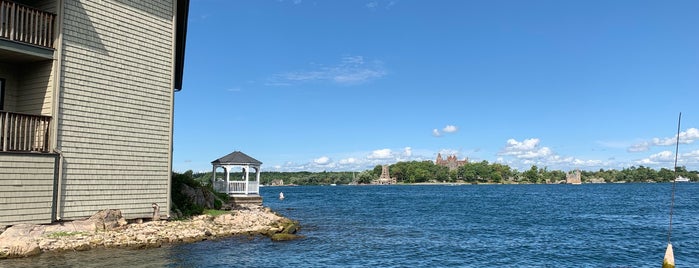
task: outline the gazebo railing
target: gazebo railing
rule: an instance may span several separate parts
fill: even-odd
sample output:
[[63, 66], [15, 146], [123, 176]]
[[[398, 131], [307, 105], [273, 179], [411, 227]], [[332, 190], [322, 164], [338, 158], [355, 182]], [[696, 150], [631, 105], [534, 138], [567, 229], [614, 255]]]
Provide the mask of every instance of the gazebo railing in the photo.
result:
[[[245, 189], [246, 181], [229, 181], [229, 189], [228, 194], [246, 194]], [[259, 194], [259, 184], [255, 181], [247, 181], [248, 187], [248, 194], [252, 193]], [[227, 191], [226, 186], [226, 181], [216, 181], [214, 184], [214, 189], [219, 192], [224, 193]]]

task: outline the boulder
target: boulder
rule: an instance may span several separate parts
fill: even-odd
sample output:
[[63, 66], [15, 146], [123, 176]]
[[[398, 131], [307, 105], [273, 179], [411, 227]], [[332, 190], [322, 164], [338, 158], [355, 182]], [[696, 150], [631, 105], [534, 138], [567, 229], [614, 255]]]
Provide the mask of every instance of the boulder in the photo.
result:
[[211, 209], [214, 208], [214, 204], [215, 196], [210, 192], [200, 187], [196, 188], [191, 187], [183, 183], [180, 189], [182, 194], [186, 196], [190, 199], [192, 203], [202, 207]]
[[25, 257], [39, 254], [41, 251], [39, 244], [36, 238], [44, 233], [43, 226], [41, 226], [30, 224], [21, 224], [10, 227], [0, 235], [0, 259], [7, 258]]
[[94, 222], [96, 226], [97, 230], [112, 230], [117, 229], [126, 225], [127, 225], [127, 221], [123, 217], [120, 210], [114, 209], [106, 209], [98, 212], [89, 218], [88, 220]]

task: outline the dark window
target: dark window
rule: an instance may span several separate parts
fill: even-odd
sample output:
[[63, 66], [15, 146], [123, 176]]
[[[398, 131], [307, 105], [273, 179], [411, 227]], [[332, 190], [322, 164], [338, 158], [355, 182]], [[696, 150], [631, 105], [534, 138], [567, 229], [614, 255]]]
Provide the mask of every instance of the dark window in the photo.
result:
[[4, 105], [5, 87], [5, 79], [1, 78], [0, 78], [0, 111], [3, 110], [4, 110]]

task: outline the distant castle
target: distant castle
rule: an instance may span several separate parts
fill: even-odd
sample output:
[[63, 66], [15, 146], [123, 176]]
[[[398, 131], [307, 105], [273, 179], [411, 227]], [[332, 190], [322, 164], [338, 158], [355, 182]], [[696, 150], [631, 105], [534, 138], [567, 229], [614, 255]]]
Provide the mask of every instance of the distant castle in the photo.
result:
[[442, 159], [441, 153], [438, 153], [435, 163], [436, 165], [441, 166], [445, 166], [449, 168], [449, 170], [455, 170], [462, 166], [466, 165], [468, 162], [468, 157], [463, 160], [458, 160], [456, 156], [456, 155], [447, 156], [446, 160]]
[[569, 172], [566, 175], [566, 183], [569, 184], [581, 184], [581, 174], [580, 170], [577, 170], [576, 168], [576, 170]]
[[371, 182], [373, 184], [396, 184], [397, 180], [395, 177], [391, 178], [389, 174], [389, 166], [387, 165], [383, 165], [382, 168], [382, 172], [379, 178], [378, 179]]

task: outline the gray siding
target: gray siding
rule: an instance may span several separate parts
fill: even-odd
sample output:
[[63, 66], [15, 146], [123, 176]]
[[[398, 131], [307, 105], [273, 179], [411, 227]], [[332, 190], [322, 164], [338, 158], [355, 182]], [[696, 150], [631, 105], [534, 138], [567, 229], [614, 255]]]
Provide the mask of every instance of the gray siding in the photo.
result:
[[13, 225], [19, 223], [32, 223], [43, 224], [52, 222], [52, 211], [56, 156], [52, 154], [32, 154], [0, 153], [0, 226], [7, 225]]
[[63, 29], [62, 73], [58, 123], [58, 145], [64, 156], [61, 219], [73, 219], [90, 216], [99, 210], [108, 208], [121, 209], [126, 218], [149, 217], [152, 212], [151, 203], [160, 203], [164, 215], [168, 210], [167, 201], [170, 166], [173, 87], [173, 1], [65, 1]]
[[14, 112], [51, 116], [52, 84], [52, 71], [53, 61], [43, 61], [32, 63], [19, 65], [13, 64], [0, 64], [0, 78], [5, 78], [7, 83], [5, 87], [5, 110]]
[[24, 65], [19, 80], [19, 89], [15, 111], [17, 112], [30, 114], [50, 116], [51, 111], [53, 88], [52, 73], [53, 61], [43, 61]]

